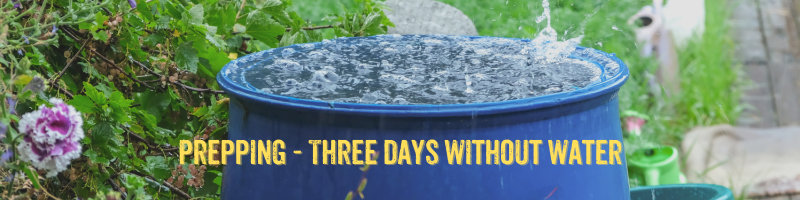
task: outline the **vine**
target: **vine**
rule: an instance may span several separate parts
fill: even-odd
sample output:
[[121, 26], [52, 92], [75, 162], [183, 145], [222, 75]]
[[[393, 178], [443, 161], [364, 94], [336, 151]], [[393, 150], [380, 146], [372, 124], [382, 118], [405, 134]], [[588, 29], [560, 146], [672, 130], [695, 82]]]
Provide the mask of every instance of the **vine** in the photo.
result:
[[[289, 9], [292, 5], [291, 0], [14, 0], [0, 0], [0, 104], [0, 152], [0, 176], [6, 177], [0, 195], [2, 199], [36, 198], [41, 199], [104, 199], [219, 198], [222, 173], [222, 166], [179, 165], [176, 156], [179, 140], [204, 139], [223, 139], [227, 138], [228, 99], [216, 82], [215, 76], [225, 64], [241, 55], [294, 44], [323, 41], [323, 31], [332, 31], [335, 37], [353, 37], [385, 34], [388, 26], [393, 26], [383, 12], [383, 3], [369, 0], [354, 0], [361, 5], [359, 11], [328, 15], [328, 24], [311, 24]], [[59, 132], [65, 136], [52, 135]]]

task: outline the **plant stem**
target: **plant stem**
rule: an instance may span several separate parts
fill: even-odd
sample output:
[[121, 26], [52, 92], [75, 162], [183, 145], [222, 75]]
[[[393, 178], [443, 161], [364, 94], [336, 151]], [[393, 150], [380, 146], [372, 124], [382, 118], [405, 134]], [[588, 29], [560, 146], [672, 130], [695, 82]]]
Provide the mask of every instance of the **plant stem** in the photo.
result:
[[8, 172], [10, 172], [11, 180], [10, 179], [9, 183], [6, 188], [6, 191], [10, 197], [12, 193], [11, 189], [12, 190], [14, 182], [16, 170], [12, 169]]
[[[325, 25], [327, 26], [322, 26], [308, 27], [304, 27], [301, 29], [306, 30], [311, 30], [324, 29], [331, 28], [335, 27], [332, 25]], [[291, 28], [286, 28], [286, 32], [292, 31], [291, 30]]]
[[237, 13], [236, 17], [234, 21], [235, 22], [240, 18], [240, 14], [243, 9], [244, 8], [246, 4], [246, 0], [243, 0], [243, 1], [238, 12]]
[[54, 77], [52, 78], [51, 83], [51, 84], [55, 85], [60, 77], [63, 75], [70, 66], [73, 61], [79, 56], [81, 51], [83, 51], [84, 47], [87, 45], [90, 40], [86, 38], [83, 44], [80, 48], [75, 54], [75, 55], [70, 58], [67, 62], [66, 66]]

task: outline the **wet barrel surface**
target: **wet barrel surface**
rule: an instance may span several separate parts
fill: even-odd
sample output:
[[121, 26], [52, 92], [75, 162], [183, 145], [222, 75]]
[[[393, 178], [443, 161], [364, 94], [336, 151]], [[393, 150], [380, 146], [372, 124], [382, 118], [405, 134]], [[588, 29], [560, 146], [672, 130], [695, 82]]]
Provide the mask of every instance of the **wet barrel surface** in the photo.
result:
[[[575, 58], [598, 63], [603, 73], [602, 80], [571, 91], [505, 101], [478, 103], [433, 105], [421, 104], [399, 105], [365, 104], [302, 99], [268, 93], [247, 83], [245, 71], [261, 61], [272, 59], [286, 48], [293, 48], [302, 54], [304, 49], [323, 48], [324, 42], [279, 48], [272, 51], [255, 53], [232, 62], [225, 67], [217, 78], [221, 86], [231, 96], [228, 140], [282, 140], [285, 144], [284, 165], [251, 165], [247, 156], [240, 165], [228, 164], [225, 168], [222, 189], [223, 199], [342, 199], [351, 191], [355, 191], [363, 178], [369, 179], [363, 192], [364, 198], [381, 199], [630, 199], [624, 149], [611, 141], [622, 141], [617, 93], [628, 77], [628, 68], [615, 56], [591, 49], [579, 47], [571, 54]], [[376, 165], [370, 167], [366, 174], [359, 169], [363, 165], [353, 165], [352, 150], [349, 164], [334, 165], [321, 163], [323, 159], [333, 159], [320, 154], [315, 164], [314, 147], [308, 140], [348, 140], [354, 147], [357, 140], [376, 140], [370, 149], [379, 153]], [[518, 141], [525, 147], [525, 141], [542, 140], [535, 154], [533, 146], [518, 157], [507, 151], [487, 160], [485, 143], [478, 154], [477, 140], [491, 143], [491, 149], [499, 149], [493, 141]], [[446, 140], [469, 143], [472, 153], [459, 164], [455, 158], [449, 163]], [[549, 141], [569, 143], [566, 157], [570, 162], [552, 164]], [[410, 160], [391, 165], [385, 164], [386, 152], [404, 152], [403, 145], [410, 154]], [[385, 140], [397, 141], [398, 149], [385, 149]], [[418, 156], [414, 145], [425, 139], [425, 147]], [[583, 140], [603, 141], [602, 145], [586, 145]], [[578, 155], [569, 155], [575, 142]], [[361, 153], [356, 159], [364, 161], [366, 153]], [[427, 162], [435, 157], [439, 158], [435, 165]], [[360, 151], [366, 152], [365, 144], [359, 144]], [[428, 140], [435, 140], [437, 145], [429, 145]], [[360, 38], [346, 38], [357, 43]], [[603, 165], [597, 161], [612, 162]], [[435, 156], [427, 149], [432, 147]], [[538, 157], [538, 163], [534, 163], [534, 157]]]

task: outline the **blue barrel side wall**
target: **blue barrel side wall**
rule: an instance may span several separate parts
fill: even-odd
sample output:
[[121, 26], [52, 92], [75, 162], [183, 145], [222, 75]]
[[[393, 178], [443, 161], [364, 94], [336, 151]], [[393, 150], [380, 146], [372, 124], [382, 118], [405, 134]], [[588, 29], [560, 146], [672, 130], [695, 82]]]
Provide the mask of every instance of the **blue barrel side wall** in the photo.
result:
[[[623, 165], [596, 165], [594, 145], [592, 151], [592, 165], [586, 165], [586, 146], [581, 144], [583, 165], [551, 165], [547, 140], [622, 140], [617, 101], [615, 90], [596, 97], [564, 105], [507, 113], [458, 117], [404, 117], [356, 115], [332, 111], [305, 109], [273, 105], [231, 93], [229, 140], [284, 140], [287, 165], [250, 165], [250, 156], [242, 157], [243, 165], [228, 164], [224, 169], [222, 199], [343, 199], [349, 191], [355, 191], [362, 175], [358, 165], [312, 165], [312, 147], [307, 140], [377, 140], [378, 144], [373, 146], [374, 150], [382, 152], [378, 160], [379, 165], [371, 167], [367, 175], [368, 183], [364, 193], [365, 197], [371, 199], [540, 199], [550, 196], [548, 199], [630, 199], [624, 150], [620, 155]], [[539, 150], [539, 165], [485, 165], [485, 145], [481, 157], [483, 165], [476, 165], [473, 158], [472, 165], [451, 165], [447, 163], [444, 140], [506, 140], [544, 140]], [[383, 165], [384, 140], [421, 140], [437, 140], [439, 147], [436, 151], [439, 157], [439, 165], [430, 165], [426, 163], [427, 150], [422, 154], [421, 165]], [[291, 154], [295, 150], [302, 150], [302, 155]], [[412, 163], [416, 159], [412, 148]], [[603, 160], [608, 161], [607, 152]], [[228, 157], [230, 163], [235, 157]]]

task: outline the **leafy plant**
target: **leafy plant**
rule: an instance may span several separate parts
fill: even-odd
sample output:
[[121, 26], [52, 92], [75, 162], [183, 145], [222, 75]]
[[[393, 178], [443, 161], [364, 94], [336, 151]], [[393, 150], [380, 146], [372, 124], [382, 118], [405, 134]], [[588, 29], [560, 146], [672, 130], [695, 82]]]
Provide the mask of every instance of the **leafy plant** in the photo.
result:
[[[222, 171], [221, 166], [181, 166], [176, 158], [179, 140], [207, 139], [223, 139], [227, 138], [228, 100], [216, 82], [215, 76], [225, 64], [245, 54], [293, 44], [322, 41], [325, 37], [320, 32], [326, 29], [339, 30], [337, 36], [368, 36], [386, 33], [386, 26], [392, 26], [383, 13], [380, 2], [356, 0], [363, 7], [354, 13], [344, 12], [331, 16], [341, 16], [328, 25], [318, 25], [310, 23], [291, 10], [291, 0], [55, 0], [0, 0], [0, 72], [2, 99], [0, 105], [0, 131], [4, 136], [0, 150], [3, 150], [1, 175], [15, 178], [1, 189], [4, 198], [35, 197], [97, 199], [219, 198]], [[20, 127], [26, 113], [38, 112], [43, 106], [68, 106], [79, 112], [84, 136], [80, 141], [81, 150], [77, 159], [67, 159], [68, 168], [40, 170], [15, 149], [30, 133]], [[176, 175], [169, 172], [184, 167], [192, 169]]]

